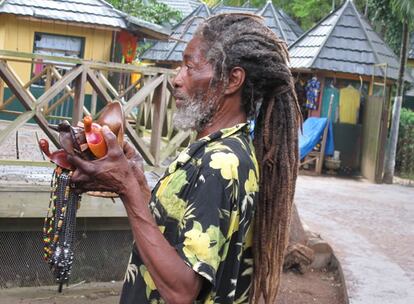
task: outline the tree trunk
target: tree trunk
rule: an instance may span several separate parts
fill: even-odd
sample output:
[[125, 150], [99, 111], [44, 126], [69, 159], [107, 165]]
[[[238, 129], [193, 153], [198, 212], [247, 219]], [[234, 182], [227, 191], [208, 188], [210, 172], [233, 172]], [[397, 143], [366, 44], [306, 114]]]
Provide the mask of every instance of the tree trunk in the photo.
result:
[[383, 182], [389, 184], [393, 184], [393, 179], [395, 167], [395, 161], [398, 138], [400, 115], [403, 97], [404, 78], [404, 74], [407, 54], [408, 40], [408, 23], [405, 19], [403, 22], [403, 36], [401, 49], [400, 56], [400, 65], [397, 86], [397, 93], [394, 102], [392, 117], [392, 122], [386, 161], [384, 169], [384, 173]]

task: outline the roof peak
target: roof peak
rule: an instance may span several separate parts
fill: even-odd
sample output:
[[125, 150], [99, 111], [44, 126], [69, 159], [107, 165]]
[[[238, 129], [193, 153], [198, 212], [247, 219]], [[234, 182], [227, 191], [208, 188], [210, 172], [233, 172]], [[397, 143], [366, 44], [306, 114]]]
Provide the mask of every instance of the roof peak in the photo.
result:
[[[303, 69], [317, 69], [353, 73], [363, 75], [372, 75], [373, 71], [373, 66], [377, 64], [388, 63], [387, 73], [392, 78], [396, 79], [398, 68], [398, 58], [385, 43], [381, 37], [375, 32], [370, 24], [357, 9], [352, 0], [347, 0], [339, 7], [324, 18], [304, 34], [295, 42], [289, 48], [292, 68]], [[379, 76], [383, 76], [385, 72], [380, 69], [376, 69], [375, 74]]]

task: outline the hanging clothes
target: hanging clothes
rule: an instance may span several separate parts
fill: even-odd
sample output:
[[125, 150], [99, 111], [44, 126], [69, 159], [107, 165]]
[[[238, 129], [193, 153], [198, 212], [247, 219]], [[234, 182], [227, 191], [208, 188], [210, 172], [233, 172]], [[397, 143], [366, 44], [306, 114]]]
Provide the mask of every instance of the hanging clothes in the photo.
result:
[[360, 91], [356, 89], [349, 84], [347, 87], [340, 90], [339, 107], [339, 122], [344, 123], [357, 124], [360, 104]]
[[339, 110], [338, 112], [339, 104], [339, 90], [333, 86], [331, 85], [332, 86], [325, 87], [323, 91], [322, 102], [321, 117], [328, 117], [329, 106], [332, 94], [335, 97], [333, 97], [331, 115], [330, 117], [332, 122], [335, 123], [338, 121], [339, 117]]
[[313, 110], [317, 110], [318, 108], [318, 100], [320, 89], [320, 81], [316, 78], [318, 77], [312, 77], [307, 83], [305, 90], [306, 90], [306, 95], [307, 99], [306, 104], [306, 108]]

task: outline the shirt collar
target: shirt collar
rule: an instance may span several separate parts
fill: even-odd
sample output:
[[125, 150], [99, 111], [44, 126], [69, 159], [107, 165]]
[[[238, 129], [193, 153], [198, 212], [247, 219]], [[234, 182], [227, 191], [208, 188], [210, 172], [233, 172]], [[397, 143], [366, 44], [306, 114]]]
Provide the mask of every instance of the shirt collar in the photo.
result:
[[249, 134], [249, 123], [242, 123], [228, 128], [222, 129], [218, 131], [201, 138], [190, 145], [178, 155], [178, 157], [172, 162], [168, 168], [167, 173], [170, 174], [174, 172], [179, 168], [186, 164], [201, 148], [205, 146], [211, 142], [228, 137], [240, 131], [243, 131]]

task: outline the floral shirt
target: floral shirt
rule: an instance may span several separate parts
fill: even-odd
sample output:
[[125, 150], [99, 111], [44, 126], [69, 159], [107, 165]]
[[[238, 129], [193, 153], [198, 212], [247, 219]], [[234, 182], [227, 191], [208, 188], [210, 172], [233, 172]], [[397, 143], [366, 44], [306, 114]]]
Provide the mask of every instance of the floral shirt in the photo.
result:
[[[258, 167], [247, 124], [240, 124], [228, 129], [224, 129], [196, 141], [183, 151], [169, 167], [166, 173], [153, 190], [149, 206], [161, 231], [186, 264], [205, 279], [203, 286], [196, 303], [248, 303], [253, 268], [252, 243], [254, 206], [258, 195]], [[121, 304], [136, 303], [164, 303], [151, 277], [134, 246], [126, 274], [121, 299]]]

